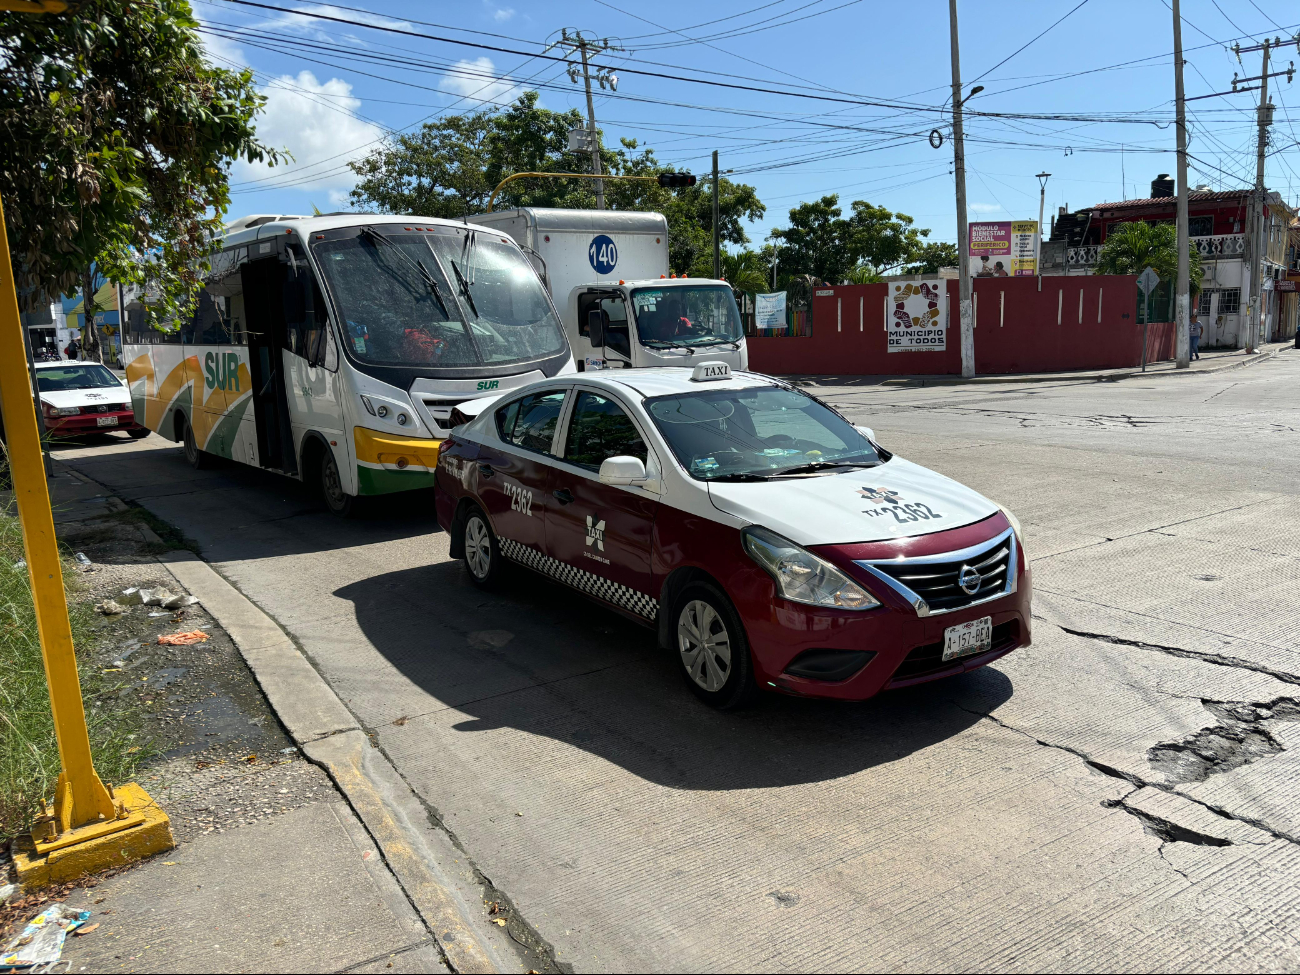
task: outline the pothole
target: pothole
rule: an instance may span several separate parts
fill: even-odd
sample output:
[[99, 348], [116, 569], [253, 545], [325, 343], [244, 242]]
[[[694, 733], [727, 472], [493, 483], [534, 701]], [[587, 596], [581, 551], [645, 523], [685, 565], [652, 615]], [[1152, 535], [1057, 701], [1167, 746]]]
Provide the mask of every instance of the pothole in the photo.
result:
[[1215, 774], [1220, 774], [1283, 751], [1283, 747], [1269, 731], [1267, 725], [1272, 722], [1300, 720], [1300, 702], [1287, 698], [1263, 704], [1203, 701], [1204, 707], [1219, 720], [1219, 724], [1202, 729], [1176, 742], [1159, 743], [1148, 750], [1148, 759], [1152, 766], [1176, 783], [1201, 782]]

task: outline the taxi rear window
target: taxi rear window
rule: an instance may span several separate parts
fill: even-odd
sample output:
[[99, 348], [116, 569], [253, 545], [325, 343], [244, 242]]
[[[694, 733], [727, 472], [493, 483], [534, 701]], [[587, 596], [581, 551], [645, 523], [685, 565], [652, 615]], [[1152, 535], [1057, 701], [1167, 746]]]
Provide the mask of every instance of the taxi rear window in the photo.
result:
[[512, 402], [496, 411], [497, 430], [502, 440], [533, 451], [550, 454], [560, 411], [566, 394], [564, 390], [535, 393]]

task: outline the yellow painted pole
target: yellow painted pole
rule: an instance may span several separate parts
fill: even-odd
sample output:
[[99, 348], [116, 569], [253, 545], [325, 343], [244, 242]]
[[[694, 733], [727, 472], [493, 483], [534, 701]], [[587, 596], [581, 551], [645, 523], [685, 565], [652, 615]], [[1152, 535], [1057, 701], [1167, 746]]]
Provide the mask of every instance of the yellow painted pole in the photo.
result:
[[622, 176], [605, 174], [601, 175], [572, 173], [520, 172], [507, 177], [498, 183], [490, 195], [487, 212], [492, 212], [496, 196], [505, 185], [515, 180], [527, 177], [538, 178], [567, 178], [658, 182], [658, 176]]
[[14, 278], [0, 201], [0, 398], [15, 496], [19, 514], [62, 770], [56, 794], [56, 821], [60, 831], [116, 817], [114, 801], [94, 770], [67, 609], [65, 590], [35, 412], [35, 405], [26, 365]]

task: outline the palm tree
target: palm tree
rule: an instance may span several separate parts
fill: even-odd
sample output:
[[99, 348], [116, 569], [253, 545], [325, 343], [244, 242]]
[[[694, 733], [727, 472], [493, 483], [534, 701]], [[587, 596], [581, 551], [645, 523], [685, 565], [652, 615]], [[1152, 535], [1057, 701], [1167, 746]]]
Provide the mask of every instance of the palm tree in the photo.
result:
[[743, 250], [735, 253], [722, 252], [721, 257], [722, 275], [735, 291], [757, 293], [767, 291], [769, 286], [767, 265], [759, 253], [751, 250]]
[[[1139, 275], [1148, 267], [1152, 268], [1164, 284], [1176, 280], [1178, 259], [1176, 227], [1170, 224], [1151, 224], [1143, 222], [1128, 222], [1109, 233], [1101, 249], [1095, 271], [1099, 274]], [[1199, 252], [1194, 243], [1189, 243], [1189, 281], [1192, 295], [1199, 292], [1203, 274]]]
[[883, 282], [883, 277], [878, 269], [869, 263], [864, 262], [858, 264], [851, 269], [847, 276], [847, 284], [869, 284]]

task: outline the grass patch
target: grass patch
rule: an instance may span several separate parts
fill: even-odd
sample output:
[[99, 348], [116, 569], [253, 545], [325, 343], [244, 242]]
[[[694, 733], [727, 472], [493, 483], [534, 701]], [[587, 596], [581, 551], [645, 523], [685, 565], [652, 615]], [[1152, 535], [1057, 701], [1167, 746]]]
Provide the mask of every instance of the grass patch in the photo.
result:
[[123, 511], [115, 512], [106, 517], [124, 522], [144, 524], [162, 539], [161, 544], [152, 542], [146, 545], [140, 550], [149, 555], [160, 555], [170, 551], [181, 550], [188, 550], [197, 555], [202, 555], [197, 541], [185, 535], [179, 530], [140, 506], [132, 506]]
[[[14, 568], [25, 557], [20, 526], [11, 507], [0, 508], [0, 841], [29, 830], [43, 800], [52, 797], [60, 766], [27, 568]], [[92, 656], [94, 615], [91, 603], [77, 587], [78, 575], [70, 564], [65, 568], [70, 620], [79, 663], [81, 686], [95, 766], [102, 781], [114, 783], [130, 781], [139, 762], [152, 754], [131, 696], [118, 693], [128, 684], [116, 673], [105, 674]]]

